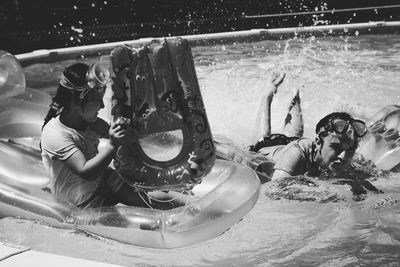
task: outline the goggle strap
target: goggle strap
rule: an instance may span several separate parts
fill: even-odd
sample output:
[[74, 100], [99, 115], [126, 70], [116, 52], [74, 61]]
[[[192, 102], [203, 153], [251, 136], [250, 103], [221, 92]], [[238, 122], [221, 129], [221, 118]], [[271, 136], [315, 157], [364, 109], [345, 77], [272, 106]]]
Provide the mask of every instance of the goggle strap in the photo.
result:
[[88, 85], [80, 94], [79, 98], [82, 100], [92, 88], [91, 89]]
[[96, 86], [95, 82], [91, 80], [89, 80], [87, 84], [79, 87], [74, 85], [64, 74], [62, 74], [60, 80], [60, 85], [70, 90], [82, 91], [81, 92], [79, 98], [82, 100], [86, 96], [88, 92]]
[[69, 80], [64, 74], [61, 74], [60, 82], [59, 82], [61, 86], [62, 86], [68, 89], [72, 90], [83, 91], [88, 87], [87, 85], [81, 86], [80, 87], [76, 86], [70, 81]]

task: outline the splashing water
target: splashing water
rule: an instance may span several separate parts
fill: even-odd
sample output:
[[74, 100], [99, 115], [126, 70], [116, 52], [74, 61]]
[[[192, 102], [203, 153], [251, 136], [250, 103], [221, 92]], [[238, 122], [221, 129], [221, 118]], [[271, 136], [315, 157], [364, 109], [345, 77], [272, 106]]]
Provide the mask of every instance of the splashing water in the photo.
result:
[[399, 48], [394, 43], [397, 37], [392, 37], [392, 42], [381, 37], [360, 37], [355, 38], [315, 39], [317, 38], [300, 39], [278, 42], [271, 41], [242, 45], [238, 45], [227, 48], [216, 47], [211, 51], [200, 51], [210, 56], [213, 55], [213, 61], [205, 61], [204, 56], [195, 57], [199, 62], [198, 73], [209, 116], [214, 132], [223, 134], [231, 138], [237, 143], [246, 145], [254, 141], [257, 136], [259, 109], [261, 97], [266, 86], [266, 80], [272, 71], [280, 69], [287, 73], [287, 77], [275, 96], [272, 108], [272, 127], [275, 132], [281, 131], [289, 102], [293, 96], [296, 88], [300, 89], [303, 111], [305, 119], [305, 136], [313, 137], [314, 133], [314, 127], [320, 118], [334, 110], [352, 109], [360, 116], [368, 116], [387, 104], [394, 103], [399, 103], [400, 95], [396, 93], [398, 89], [399, 79], [396, 74], [400, 68], [396, 62], [399, 56]]
[[[286, 200], [273, 200], [262, 194], [258, 203], [252, 211], [228, 231], [212, 240], [188, 247], [171, 250], [160, 250], [130, 246], [80, 232], [53, 228], [36, 222], [8, 218], [0, 220], [0, 240], [28, 246], [36, 250], [124, 265], [161, 266], [315, 266], [386, 265], [397, 264], [400, 258], [400, 175], [396, 173], [375, 176], [374, 185], [385, 193], [379, 194], [369, 192], [365, 200], [357, 202], [352, 200], [352, 195], [347, 186], [335, 186], [325, 181], [319, 182], [323, 188], [337, 192], [344, 199], [334, 203], [303, 202]], [[296, 88], [300, 88], [305, 124], [305, 136], [314, 137], [314, 124], [323, 116], [335, 110], [350, 110], [358, 117], [368, 117], [387, 104], [400, 104], [399, 84], [400, 36], [387, 36], [361, 36], [351, 37], [294, 39], [286, 41], [274, 41], [207, 47], [197, 47], [193, 49], [198, 76], [209, 118], [214, 134], [222, 134], [240, 145], [248, 145], [258, 138], [257, 128], [259, 124], [259, 106], [268, 75], [275, 69], [285, 70], [287, 76], [275, 97], [272, 108], [272, 131], [280, 132], [289, 102]], [[57, 75], [68, 62], [58, 64], [37, 65], [26, 68], [27, 84], [51, 92], [49, 85], [57, 81]], [[43, 67], [53, 70], [44, 72]], [[36, 74], [39, 69], [43, 75]]]

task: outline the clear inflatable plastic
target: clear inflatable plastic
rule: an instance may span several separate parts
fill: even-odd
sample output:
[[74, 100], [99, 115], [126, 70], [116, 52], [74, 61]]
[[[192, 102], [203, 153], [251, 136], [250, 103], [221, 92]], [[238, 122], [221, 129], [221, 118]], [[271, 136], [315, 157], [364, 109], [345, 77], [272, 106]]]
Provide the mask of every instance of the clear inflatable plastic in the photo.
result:
[[368, 122], [369, 127], [367, 135], [363, 139], [360, 145], [359, 153], [363, 155], [364, 158], [371, 161], [379, 168], [385, 170], [396, 170], [400, 165], [400, 137], [399, 133], [400, 127], [400, 106], [396, 105], [391, 105], [383, 108], [374, 115], [371, 118]]
[[[191, 49], [187, 40], [180, 38], [170, 38], [160, 42], [155, 42], [137, 49], [121, 46], [115, 48], [111, 53], [112, 66], [115, 77], [113, 87], [113, 104], [112, 115], [116, 118], [126, 117], [136, 129], [137, 135], [130, 137], [130, 142], [121, 146], [118, 150], [114, 161], [116, 170], [127, 183], [139, 188], [151, 189], [155, 188], [160, 189], [189, 187], [208, 173], [215, 160], [215, 149], [194, 65]], [[181, 147], [177, 155], [167, 160], [157, 160], [144, 151], [139, 136], [146, 136], [171, 132], [176, 130], [182, 137]]]
[[26, 137], [36, 137], [40, 136], [41, 127], [43, 123], [43, 119], [51, 102], [51, 96], [33, 89], [26, 88], [25, 75], [18, 61], [14, 56], [7, 52], [0, 50], [0, 139]]
[[11, 97], [22, 93], [25, 89], [26, 83], [24, 74], [20, 65], [15, 57], [11, 54], [5, 51], [0, 51], [0, 89], [1, 87], [0, 97]]
[[0, 141], [1, 172], [0, 195], [0, 218], [10, 216], [43, 221], [55, 227], [81, 229], [108, 238], [135, 245], [159, 248], [174, 248], [193, 244], [210, 239], [222, 233], [228, 229], [250, 211], [258, 200], [260, 189], [260, 182], [254, 171], [240, 164], [221, 160], [217, 160], [210, 173], [203, 178], [202, 182], [194, 187], [191, 192], [191, 200], [184, 206], [168, 210], [121, 206], [116, 206], [82, 210], [65, 203], [61, 203], [55, 200], [45, 185], [48, 181], [42, 167], [39, 152], [16, 144]]

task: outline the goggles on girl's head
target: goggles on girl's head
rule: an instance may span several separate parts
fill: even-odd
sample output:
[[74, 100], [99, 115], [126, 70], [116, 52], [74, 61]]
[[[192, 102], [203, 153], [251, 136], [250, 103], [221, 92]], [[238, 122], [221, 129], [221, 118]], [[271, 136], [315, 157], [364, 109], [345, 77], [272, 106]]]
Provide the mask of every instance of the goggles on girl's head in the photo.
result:
[[60, 85], [68, 89], [79, 91], [81, 92], [79, 97], [82, 99], [92, 90], [96, 90], [100, 93], [103, 93], [106, 86], [111, 80], [111, 76], [109, 71], [104, 65], [99, 63], [95, 63], [89, 68], [87, 72], [86, 77], [87, 84], [81, 86], [77, 86], [72, 83], [63, 73], [61, 76]]
[[348, 120], [341, 118], [337, 117], [333, 117], [325, 128], [326, 131], [334, 131], [339, 134], [347, 133], [346, 132], [350, 124], [354, 130], [355, 136], [357, 137], [361, 137], [365, 135], [367, 131], [367, 129], [366, 125], [363, 121], [359, 120]]

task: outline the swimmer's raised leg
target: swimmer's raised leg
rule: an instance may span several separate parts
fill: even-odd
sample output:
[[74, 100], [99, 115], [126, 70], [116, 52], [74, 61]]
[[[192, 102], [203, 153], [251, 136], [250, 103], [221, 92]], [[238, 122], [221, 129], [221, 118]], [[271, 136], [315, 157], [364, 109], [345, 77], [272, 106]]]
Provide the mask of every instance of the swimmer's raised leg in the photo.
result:
[[299, 90], [297, 88], [296, 93], [291, 102], [289, 106], [287, 115], [286, 116], [284, 123], [283, 131], [282, 133], [288, 137], [297, 137], [299, 138], [303, 136], [304, 130], [304, 126], [301, 107], [301, 102], [299, 94]]
[[268, 80], [262, 105], [263, 105], [261, 112], [262, 112], [261, 117], [261, 131], [263, 136], [267, 136], [271, 134], [271, 105], [274, 96], [277, 92], [279, 85], [281, 85], [285, 77], [285, 73], [283, 72], [274, 72]]
[[285, 120], [283, 132], [278, 134], [271, 134], [271, 104], [279, 86], [283, 81], [285, 77], [285, 72], [281, 72], [277, 73], [273, 73], [268, 82], [262, 104], [261, 115], [261, 133], [263, 136], [256, 144], [249, 146], [248, 150], [256, 152], [262, 147], [286, 144], [303, 136], [303, 121], [301, 109], [301, 103], [298, 89], [292, 100], [288, 110], [288, 113]]

